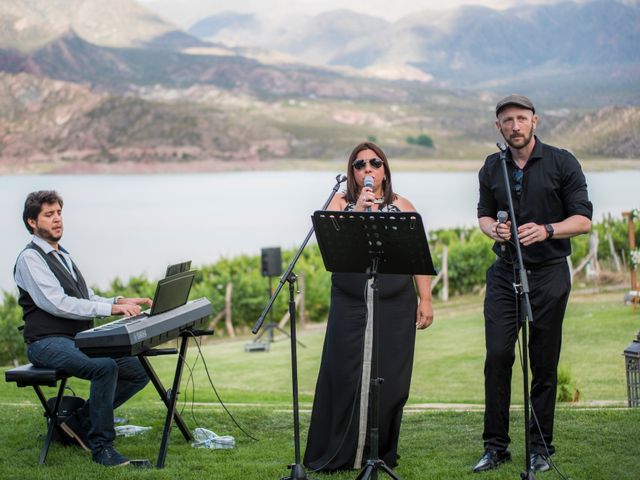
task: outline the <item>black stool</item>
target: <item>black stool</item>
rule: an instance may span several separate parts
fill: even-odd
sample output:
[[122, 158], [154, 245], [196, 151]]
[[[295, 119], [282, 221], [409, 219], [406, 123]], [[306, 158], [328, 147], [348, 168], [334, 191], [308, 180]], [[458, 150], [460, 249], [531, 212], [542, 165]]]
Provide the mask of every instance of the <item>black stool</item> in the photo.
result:
[[[36, 367], [31, 364], [27, 364], [4, 372], [6, 382], [15, 382], [18, 387], [33, 387], [45, 411], [45, 416], [47, 417], [48, 427], [46, 437], [40, 453], [39, 464], [44, 464], [53, 435], [54, 429], [57, 429], [59, 434], [64, 437], [66, 436], [58, 424], [58, 412], [63, 396], [67, 381], [68, 376], [62, 372], [54, 369]], [[41, 386], [55, 387], [60, 379], [60, 384], [55, 402], [52, 409], [48, 404], [46, 399], [41, 389]]]

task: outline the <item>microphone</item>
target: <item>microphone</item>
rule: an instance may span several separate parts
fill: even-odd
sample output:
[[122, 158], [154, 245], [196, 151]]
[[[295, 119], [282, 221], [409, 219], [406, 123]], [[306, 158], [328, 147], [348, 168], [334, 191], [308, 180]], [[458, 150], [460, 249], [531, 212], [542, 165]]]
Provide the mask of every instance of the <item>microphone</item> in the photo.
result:
[[497, 142], [496, 145], [500, 151], [500, 152], [505, 153], [507, 149], [507, 148], [506, 144], [501, 142]]
[[[504, 224], [507, 222], [509, 214], [505, 211], [501, 210], [497, 212], [497, 220], [499, 224]], [[506, 250], [506, 247], [504, 243], [500, 243], [500, 249], [503, 254]]]
[[[373, 189], [374, 182], [372, 177], [368, 175], [364, 177], [364, 187], [367, 187]], [[369, 212], [371, 211], [371, 207], [370, 206], [366, 208], [366, 211]]]
[[368, 175], [364, 177], [364, 187], [373, 188], [374, 182], [372, 177]]

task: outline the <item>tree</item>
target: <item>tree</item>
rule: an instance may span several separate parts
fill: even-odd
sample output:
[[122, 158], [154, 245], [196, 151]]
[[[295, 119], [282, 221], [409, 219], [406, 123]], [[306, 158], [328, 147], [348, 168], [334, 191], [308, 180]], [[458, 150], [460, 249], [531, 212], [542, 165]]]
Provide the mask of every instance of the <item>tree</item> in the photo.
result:
[[428, 135], [423, 133], [415, 137], [411, 136], [407, 137], [407, 143], [414, 145], [418, 145], [423, 146], [429, 148], [434, 148], [434, 144], [433, 139]]

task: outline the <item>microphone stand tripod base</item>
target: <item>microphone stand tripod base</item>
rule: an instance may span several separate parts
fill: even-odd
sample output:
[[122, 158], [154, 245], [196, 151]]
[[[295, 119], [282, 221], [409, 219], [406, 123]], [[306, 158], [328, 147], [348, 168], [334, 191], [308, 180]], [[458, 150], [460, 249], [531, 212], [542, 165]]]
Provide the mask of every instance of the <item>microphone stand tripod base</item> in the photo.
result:
[[245, 343], [244, 350], [246, 352], [260, 352], [269, 351], [269, 343], [266, 343], [261, 341], [255, 340], [257, 341], [247, 342]]
[[536, 476], [535, 478], [534, 472], [530, 471], [526, 472], [521, 472], [520, 476], [521, 480], [536, 480]]
[[377, 479], [378, 469], [385, 473], [390, 477], [395, 480], [401, 480], [395, 473], [383, 460], [379, 459], [371, 460], [368, 460], [366, 465], [355, 480], [360, 480]]
[[289, 467], [291, 470], [291, 475], [286, 477], [282, 477], [281, 480], [311, 480], [306, 475], [304, 468], [301, 464], [290, 464]]

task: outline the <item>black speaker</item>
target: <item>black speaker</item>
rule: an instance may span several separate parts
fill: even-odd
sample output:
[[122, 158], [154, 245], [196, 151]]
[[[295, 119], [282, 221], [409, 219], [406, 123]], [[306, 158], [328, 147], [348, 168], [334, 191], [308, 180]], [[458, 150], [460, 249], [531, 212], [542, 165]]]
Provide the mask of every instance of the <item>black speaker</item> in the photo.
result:
[[262, 248], [261, 265], [261, 272], [263, 276], [272, 276], [274, 277], [282, 275], [282, 268], [281, 249], [278, 247], [273, 247], [271, 248]]

